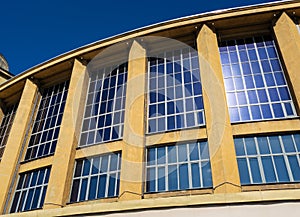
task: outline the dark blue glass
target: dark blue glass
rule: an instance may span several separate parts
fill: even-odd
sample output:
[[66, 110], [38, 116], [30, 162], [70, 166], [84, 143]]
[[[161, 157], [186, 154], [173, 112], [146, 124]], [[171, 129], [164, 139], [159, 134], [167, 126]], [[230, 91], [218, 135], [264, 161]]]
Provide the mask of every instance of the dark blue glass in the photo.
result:
[[156, 120], [154, 119], [155, 120], [150, 120], [148, 121], [149, 125], [148, 123], [149, 127], [149, 130], [147, 130], [151, 133], [152, 132], [156, 132], [157, 131], [156, 124]]
[[86, 176], [90, 174], [90, 170], [91, 164], [90, 159], [86, 159], [85, 161], [84, 159], [84, 165], [83, 169], [82, 176]]
[[162, 191], [166, 190], [165, 181], [165, 167], [159, 167], [158, 170], [158, 191]]
[[263, 117], [261, 117], [261, 112], [259, 106], [255, 105], [253, 105], [250, 107], [253, 120], [259, 120]]
[[35, 186], [37, 181], [38, 171], [34, 171], [36, 172], [33, 172], [31, 179], [30, 187], [31, 187]]
[[177, 162], [176, 147], [174, 146], [169, 146], [167, 147], [168, 149], [168, 163], [173, 163]]
[[283, 156], [274, 156], [274, 161], [277, 173], [279, 183], [280, 182], [288, 182], [290, 181], [287, 169], [284, 158]]
[[251, 171], [253, 183], [262, 183], [261, 175], [260, 173], [259, 166], [257, 158], [250, 158], [249, 160]]
[[195, 100], [196, 109], [203, 109], [204, 108], [203, 104], [203, 100], [202, 95], [201, 97], [197, 97], [193, 100]]
[[282, 153], [282, 149], [280, 144], [279, 137], [277, 136], [269, 136], [269, 140], [271, 147], [273, 155], [275, 153]]
[[189, 98], [185, 100], [186, 109], [187, 113], [189, 111], [193, 111], [194, 109], [193, 103], [193, 99], [191, 98]]
[[180, 145], [178, 145], [178, 160], [179, 162], [183, 162], [187, 161], [187, 152], [186, 145], [184, 144]]
[[84, 179], [82, 179], [80, 193], [79, 201], [81, 201], [85, 200], [86, 193], [87, 189], [88, 179], [86, 178]]
[[35, 189], [30, 189], [28, 192], [26, 199], [25, 208], [24, 206], [24, 211], [30, 210], [31, 208], [31, 204], [33, 196], [34, 190]]
[[189, 113], [185, 115], [187, 116], [186, 117], [187, 127], [195, 126], [195, 117], [194, 113]]
[[275, 103], [277, 104], [272, 104], [272, 107], [276, 118], [279, 118], [284, 117], [284, 114], [282, 109], [282, 105], [279, 103]]
[[158, 121], [158, 131], [164, 131], [165, 129], [166, 118], [159, 118]]
[[116, 171], [118, 168], [118, 154], [112, 153], [114, 154], [109, 155], [111, 156], [110, 163], [110, 171]]
[[97, 198], [103, 198], [105, 197], [105, 193], [106, 185], [107, 175], [105, 174], [101, 175], [100, 175], [99, 179], [98, 190], [97, 194]]
[[278, 59], [273, 59], [275, 60], [270, 60], [273, 72], [274, 71], [282, 71], [282, 69]]
[[251, 62], [252, 73], [255, 74], [260, 74], [261, 72], [260, 66], [258, 62]]
[[163, 147], [158, 147], [157, 150], [157, 164], [165, 164], [166, 162], [166, 157], [165, 159], [166, 153], [165, 146], [161, 146]]
[[294, 180], [295, 181], [300, 181], [300, 170], [299, 163], [297, 157], [298, 156], [292, 155], [287, 157], [289, 158], [288, 159], [293, 176]]
[[168, 117], [167, 118], [167, 126], [168, 130], [172, 130], [175, 129], [175, 116], [170, 116]]
[[258, 59], [256, 53], [257, 52], [253, 49], [249, 50], [248, 51], [249, 58], [252, 62], [253, 61]]
[[257, 137], [258, 146], [259, 148], [260, 154], [270, 154], [270, 150], [269, 147], [267, 137]]
[[[174, 109], [175, 106], [173, 101], [169, 102], [167, 104], [167, 113], [170, 114], [174, 114], [175, 112], [175, 107]], [[150, 107], [151, 109], [151, 106]]]
[[254, 85], [253, 76], [245, 76], [244, 78], [245, 80], [246, 88], [251, 89], [249, 88], [254, 88], [255, 86]]
[[190, 144], [189, 145], [190, 159], [191, 161], [195, 160], [199, 160], [199, 153], [198, 144], [196, 143], [192, 143]]
[[278, 88], [281, 99], [282, 100], [290, 100], [289, 92], [288, 91], [287, 87], [282, 87]]
[[209, 161], [205, 161], [201, 163], [202, 175], [203, 183], [203, 187], [212, 187], [212, 182], [211, 169]]
[[237, 63], [238, 61], [238, 57], [236, 52], [230, 52], [230, 57], [231, 63]]
[[261, 107], [263, 118], [269, 119], [267, 118], [272, 118], [272, 114], [270, 108], [271, 107], [267, 104], [265, 105], [261, 105]]
[[274, 73], [275, 79], [278, 86], [283, 85], [285, 85], [285, 80], [283, 76], [282, 72], [276, 72], [278, 73]]
[[100, 158], [99, 157], [95, 158], [97, 157], [93, 158], [92, 169], [91, 174], [96, 174], [100, 172], [100, 167], [99, 166], [100, 162]]
[[261, 90], [257, 90], [259, 98], [259, 101], [262, 103], [268, 102], [268, 96], [267, 98], [266, 90], [264, 89], [259, 89]]
[[34, 209], [38, 208], [38, 203], [41, 192], [41, 187], [37, 187], [35, 190], [35, 192], [33, 198], [32, 205], [32, 209]]
[[156, 160], [155, 156], [156, 156], [155, 150], [157, 149], [153, 148], [149, 148], [147, 151], [147, 165], [154, 165], [155, 163], [155, 158]]
[[284, 135], [282, 136], [281, 136], [285, 151], [286, 152], [296, 152], [296, 151], [293, 140], [292, 139], [291, 135]]
[[243, 74], [246, 75], [252, 74], [251, 73], [251, 71], [249, 63], [242, 63]]
[[262, 60], [261, 62], [263, 70], [263, 72], [267, 73], [272, 71], [271, 70], [270, 64], [268, 60]]
[[264, 87], [264, 83], [261, 75], [254, 75], [255, 84], [257, 88], [259, 88]]
[[256, 147], [255, 143], [254, 138], [250, 137], [248, 138], [244, 138], [246, 148], [247, 154], [248, 155], [255, 155], [257, 154]]
[[209, 152], [208, 143], [206, 142], [201, 142], [200, 145], [200, 158], [203, 160], [209, 160]]
[[194, 163], [192, 164], [191, 164], [192, 180], [192, 186], [193, 188], [197, 188], [200, 187], [200, 176], [199, 163]]
[[91, 177], [89, 189], [88, 199], [91, 200], [96, 198], [96, 190], [97, 186], [98, 176], [93, 176], [95, 177]]
[[239, 156], [244, 156], [245, 154], [243, 139], [241, 138], [235, 138], [234, 140], [236, 155]]
[[159, 105], [158, 103], [158, 114], [163, 115], [165, 115], [165, 104], [164, 103], [160, 103]]
[[280, 101], [278, 93], [276, 88], [270, 88], [269, 90], [268, 88], [269, 95], [271, 99], [272, 102], [276, 101]]
[[263, 59], [267, 59], [268, 58], [267, 55], [265, 48], [258, 48], [258, 50], [259, 56], [261, 60]]
[[244, 50], [240, 50], [239, 53], [240, 57], [240, 61], [243, 62], [245, 62], [249, 60], [247, 54], [248, 53]]
[[274, 78], [272, 73], [268, 73], [270, 74], [266, 74], [264, 75], [266, 80], [266, 83], [268, 87], [275, 86], [276, 85], [275, 82]]
[[248, 108], [249, 107], [240, 107], [239, 110], [240, 110], [241, 120], [244, 121], [250, 120], [250, 114]]
[[171, 165], [169, 166], [168, 167], [168, 186], [170, 191], [175, 190], [179, 189], [178, 188], [178, 177], [177, 172], [178, 174], [177, 167], [176, 165]]
[[267, 47], [267, 51], [269, 58], [277, 58], [277, 54], [275, 48], [276, 47], [270, 46], [272, 47]]
[[115, 174], [110, 174], [109, 179], [108, 195], [106, 196], [111, 197], [115, 196], [115, 185], [116, 181]]
[[108, 168], [108, 155], [106, 155], [102, 157], [101, 164], [100, 172], [103, 173], [107, 172]]
[[272, 183], [276, 182], [276, 178], [274, 169], [271, 157], [262, 157], [263, 171], [264, 169], [265, 178], [267, 183]]
[[249, 90], [251, 91], [247, 91], [249, 102], [251, 104], [259, 103], [258, 102], [257, 94], [255, 90]]
[[189, 183], [188, 176], [189, 178], [188, 171], [188, 165], [186, 164], [180, 164], [179, 167], [179, 175], [180, 189], [188, 189], [189, 187]]
[[288, 116], [293, 115], [294, 115], [294, 112], [292, 108], [291, 103], [284, 103], [285, 109]]

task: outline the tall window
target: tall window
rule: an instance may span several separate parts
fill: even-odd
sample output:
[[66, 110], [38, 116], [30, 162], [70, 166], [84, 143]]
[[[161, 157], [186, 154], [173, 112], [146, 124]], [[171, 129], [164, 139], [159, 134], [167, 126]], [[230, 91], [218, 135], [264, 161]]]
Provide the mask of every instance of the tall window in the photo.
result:
[[42, 208], [44, 203], [45, 196], [49, 179], [50, 168], [43, 168], [37, 170], [20, 174], [19, 179], [14, 196], [11, 207], [10, 213], [20, 212]]
[[190, 189], [201, 188], [207, 188], [212, 187], [212, 180], [208, 146], [207, 142], [198, 142], [194, 143], [153, 147], [147, 149], [147, 179], [146, 192], [155, 192], [170, 191]]
[[94, 73], [90, 78], [86, 104], [81, 136], [79, 147], [80, 146], [86, 146], [99, 143], [121, 139], [123, 135], [124, 116], [126, 91], [127, 71], [127, 64], [123, 64], [123, 65], [101, 69], [98, 73]]
[[44, 156], [46, 156], [54, 153], [56, 146], [58, 137], [63, 114], [69, 85], [69, 81], [67, 81], [62, 83], [48, 88], [43, 90], [42, 95], [37, 114], [32, 131], [27, 151], [25, 156], [25, 160], [29, 160]]
[[235, 138], [235, 145], [240, 176], [242, 186], [243, 185], [252, 184], [271, 183], [300, 182], [300, 134], [286, 134], [288, 135], [261, 136], [257, 137]]
[[148, 63], [148, 133], [162, 132], [171, 130], [187, 128], [204, 125], [204, 113], [202, 93], [202, 88], [200, 80], [199, 62], [197, 52], [188, 47], [184, 49], [177, 50], [161, 53], [155, 57], [149, 58]]
[[88, 200], [92, 200], [101, 198], [114, 197], [119, 196], [120, 163], [121, 164], [121, 153], [114, 153], [112, 154], [104, 155], [100, 156], [92, 157], [85, 159], [77, 160], [75, 168], [72, 188], [71, 193], [70, 202], [78, 202]]
[[1, 161], [4, 151], [6, 144], [10, 131], [15, 115], [18, 105], [19, 104], [14, 104], [16, 105], [11, 106], [6, 110], [0, 125], [0, 161]]
[[231, 122], [237, 122], [284, 118], [297, 116], [296, 114], [289, 89], [286, 81], [274, 41], [271, 36], [262, 36], [242, 39], [238, 40], [231, 40], [222, 42], [219, 46], [228, 105], [230, 114]]

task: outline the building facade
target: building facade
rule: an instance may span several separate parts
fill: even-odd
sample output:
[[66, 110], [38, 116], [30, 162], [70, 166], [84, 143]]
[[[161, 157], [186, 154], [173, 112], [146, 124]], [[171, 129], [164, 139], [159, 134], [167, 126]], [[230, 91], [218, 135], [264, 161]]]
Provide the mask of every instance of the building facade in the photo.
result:
[[12, 78], [0, 86], [1, 109], [0, 144], [0, 210], [3, 215], [20, 216], [148, 216], [152, 215], [163, 216], [201, 215], [222, 216], [283, 216], [288, 213], [295, 215], [300, 209], [300, 88], [299, 81], [300, 36], [298, 28], [300, 5], [299, 1], [283, 1], [267, 4], [231, 9], [191, 16], [154, 25], [116, 36], [82, 47], [48, 61]]

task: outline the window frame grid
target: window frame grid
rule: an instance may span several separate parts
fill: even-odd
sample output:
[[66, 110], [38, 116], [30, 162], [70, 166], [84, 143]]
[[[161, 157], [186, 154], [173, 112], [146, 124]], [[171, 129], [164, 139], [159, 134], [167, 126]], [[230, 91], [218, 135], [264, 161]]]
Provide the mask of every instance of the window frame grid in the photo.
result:
[[[208, 148], [208, 141], [199, 141], [197, 142], [187, 143], [183, 143], [175, 145], [153, 146], [146, 149], [146, 155], [148, 158], [148, 153], [150, 148], [155, 148], [155, 162], [151, 165], [149, 165], [148, 159], [146, 165], [146, 179], [145, 183], [146, 183], [145, 193], [155, 193], [168, 192], [188, 190], [205, 189], [212, 188], [212, 174], [210, 173], [211, 186], [205, 186], [204, 182], [203, 171], [203, 164], [209, 163], [210, 171], [211, 169], [210, 154]], [[188, 188], [182, 189], [180, 187], [180, 166], [186, 164], [189, 177], [188, 178]], [[177, 189], [173, 190], [172, 188], [170, 191], [169, 180], [169, 166], [176, 166]], [[147, 191], [149, 179], [148, 174], [148, 169], [155, 169], [155, 191]], [[200, 186], [197, 187], [193, 187], [192, 164], [196, 164], [200, 167], [198, 169]], [[159, 168], [164, 168], [165, 173], [164, 176], [165, 182], [164, 180], [165, 190], [159, 190], [159, 181], [160, 177], [159, 174]], [[186, 146], [186, 151], [187, 156], [185, 161], [179, 162], [179, 146], [184, 145]], [[165, 163], [158, 164], [158, 148], [162, 148], [160, 147], [164, 147], [165, 151]], [[172, 147], [175, 148], [176, 156], [175, 162], [168, 163], [169, 155], [168, 147]], [[197, 160], [191, 160], [190, 156], [192, 153], [190, 149], [191, 145], [197, 146], [198, 150], [197, 154], [199, 159]], [[201, 143], [206, 143], [205, 145], [207, 149], [208, 158], [202, 159], [201, 154], [203, 152], [201, 148]]]
[[[275, 41], [271, 35], [262, 35], [257, 37], [248, 37], [240, 39], [223, 41], [221, 42], [227, 45], [219, 46], [219, 51], [220, 55], [224, 53], [228, 55], [228, 63], [224, 63], [221, 61], [224, 81], [229, 77], [232, 81], [233, 90], [226, 90], [226, 84], [225, 86], [227, 102], [228, 102], [228, 109], [233, 108], [237, 110], [238, 120], [230, 121], [233, 123], [239, 123], [261, 121], [266, 120], [281, 119], [294, 118], [298, 116], [293, 102], [293, 98], [286, 77], [284, 69]], [[275, 104], [280, 104], [283, 113], [283, 117], [276, 117], [273, 105]], [[263, 117], [264, 115], [262, 108], [262, 105], [268, 105], [271, 113], [272, 117], [268, 118]], [[279, 91], [279, 88], [286, 88], [288, 92], [289, 100], [282, 100], [282, 97]], [[253, 118], [251, 107], [258, 106], [261, 118]], [[267, 97], [267, 102], [260, 102], [258, 90], [264, 90]], [[249, 91], [255, 91], [257, 103], [250, 103], [249, 96]], [[250, 119], [243, 120], [240, 108], [246, 108]], [[275, 101], [272, 100], [269, 91], [271, 89], [275, 89], [279, 100]], [[258, 87], [254, 78], [256, 75], [260, 75], [263, 83], [263, 87]], [[278, 84], [275, 77], [275, 73], [281, 74], [285, 84]], [[271, 71], [265, 72], [262, 65], [262, 61], [268, 61]], [[243, 88], [239, 90], [236, 86], [235, 78], [240, 78], [243, 84]], [[244, 93], [246, 103], [239, 104], [238, 93]], [[235, 105], [229, 105], [228, 98], [228, 94], [234, 94]], [[239, 69], [240, 75], [233, 75], [233, 64], [237, 64]], [[275, 85], [268, 85], [266, 79], [266, 75], [271, 75]], [[250, 74], [245, 74], [242, 64], [245, 63], [249, 64]], [[280, 70], [274, 70], [271, 60], [277, 60]], [[253, 65], [250, 63], [257, 63], [259, 67], [260, 72], [253, 73]], [[235, 51], [229, 50], [228, 41], [234, 41]], [[225, 75], [223, 67], [226, 66], [230, 68], [232, 75]], [[287, 115], [286, 103], [290, 104], [293, 115]], [[230, 54], [233, 53], [237, 54], [238, 62], [232, 62]], [[240, 55], [240, 51], [244, 51], [247, 57], [247, 61], [242, 61]], [[267, 58], [261, 58], [259, 52], [259, 48], [263, 48]], [[277, 57], [271, 57], [267, 49], [272, 47]], [[250, 79], [255, 87], [248, 88], [246, 82], [246, 78]], [[249, 51], [255, 51], [256, 59], [251, 59], [249, 55]], [[257, 38], [262, 39], [263, 46], [257, 47]], [[239, 48], [238, 40], [244, 40], [244, 48]], [[246, 39], [251, 39], [252, 48], [247, 47]], [[221, 47], [226, 49], [226, 51], [221, 51]], [[273, 44], [268, 44], [265, 42], [270, 42]], [[269, 39], [264, 37], [271, 37]]]
[[[15, 188], [15, 192], [11, 202], [10, 209], [10, 213], [13, 213], [23, 212], [40, 209], [43, 207], [47, 189], [48, 186], [51, 169], [50, 167], [45, 167], [20, 174], [18, 180], [17, 184]], [[31, 189], [34, 189], [31, 200], [30, 204], [30, 208], [27, 210], [25, 210], [27, 201], [27, 197]], [[37, 206], [36, 208], [32, 208], [33, 202], [34, 204], [34, 199], [36, 191], [37, 188], [41, 188], [40, 193], [38, 197]], [[36, 183], [34, 186], [30, 186], [31, 184], [34, 172], [38, 172], [38, 174], [36, 178]], [[12, 212], [12, 210], [15, 198], [17, 193], [19, 193], [18, 200], [16, 203], [16, 206], [14, 212]], [[44, 171], [42, 182], [42, 183], [38, 185], [39, 178], [42, 170], [43, 171]], [[28, 181], [28, 186], [24, 188], [23, 187], [25, 183], [26, 179], [26, 175], [27, 177], [30, 173], [30, 177]], [[17, 186], [21, 184], [19, 183], [22, 175], [24, 175], [24, 177], [22, 180], [21, 188], [17, 190]], [[25, 195], [22, 204], [20, 204], [22, 197], [22, 196], [25, 191]], [[41, 205], [42, 200], [43, 202]]]
[[[124, 63], [124, 64], [109, 66], [102, 68], [96, 72], [96, 77], [92, 79], [93, 75], [89, 77], [89, 84], [87, 90], [86, 98], [80, 135], [78, 147], [82, 148], [105, 143], [115, 141], [121, 140], [123, 138], [125, 109], [126, 101], [126, 95], [128, 72], [128, 63]], [[113, 98], [109, 100], [109, 90], [115, 88]], [[107, 140], [104, 139], [106, 129], [110, 129], [109, 139]], [[99, 118], [103, 116], [103, 127], [98, 127]], [[107, 115], [111, 115], [111, 124], [107, 125], [105, 124], [107, 119]], [[93, 141], [90, 145], [89, 141], [89, 134], [94, 132]], [[100, 112], [102, 102], [106, 104], [104, 113]], [[114, 123], [116, 117], [115, 116], [116, 112], [120, 114], [118, 123]], [[97, 135], [100, 130], [102, 131], [102, 135], [100, 135], [101, 141], [97, 141]], [[116, 104], [117, 100], [120, 100], [120, 109], [116, 110]], [[109, 101], [112, 101], [111, 107], [111, 111], [107, 111]], [[115, 77], [115, 84], [112, 88], [111, 83], [112, 77]], [[107, 94], [104, 100], [102, 98], [103, 92], [107, 90]], [[86, 137], [84, 144], [81, 144], [83, 135], [84, 133]], [[104, 87], [104, 83], [107, 78], [108, 80], [108, 87]], [[85, 120], [89, 121], [88, 124], [87, 129], [84, 129], [85, 125]], [[121, 74], [123, 80], [121, 84], [118, 84]], [[92, 119], [93, 120], [95, 127], [92, 128], [90, 127]], [[91, 103], [88, 103], [89, 99], [89, 95], [92, 95], [92, 99]], [[118, 136], [117, 138], [113, 138], [114, 130]], [[87, 116], [88, 107], [92, 108]], [[120, 96], [117, 96], [118, 91], [122, 91], [121, 92]], [[116, 74], [110, 74], [116, 70]], [[96, 104], [98, 107], [96, 112], [95, 108]], [[99, 100], [97, 101], [96, 99], [99, 95]], [[93, 88], [93, 91], [90, 90]], [[118, 131], [115, 129], [118, 128]]]
[[[32, 124], [33, 124], [31, 131], [25, 156], [24, 161], [29, 161], [49, 156], [54, 154], [56, 147], [60, 130], [68, 93], [70, 79], [60, 83], [49, 87], [45, 89], [42, 95], [39, 100], [39, 105], [37, 108], [36, 115], [35, 119]], [[54, 126], [51, 127], [51, 122], [53, 121], [53, 117], [55, 120]], [[32, 157], [33, 151], [36, 147], [36, 151], [34, 156]], [[57, 113], [54, 113], [56, 104], [57, 106]], [[51, 138], [49, 138], [49, 134], [52, 130]], [[49, 118], [49, 126], [47, 126], [47, 121]], [[43, 153], [48, 149], [49, 149], [47, 153]], [[47, 144], [50, 146], [47, 149]], [[32, 144], [31, 143], [31, 139], [33, 139]], [[52, 114], [49, 116], [50, 111]], [[60, 94], [60, 100], [58, 97]], [[45, 137], [43, 142], [43, 136]], [[41, 155], [39, 155], [41, 149]], [[52, 99], [55, 97], [55, 100]], [[57, 136], [57, 138], [54, 137]]]
[[[147, 126], [146, 135], [172, 131], [176, 130], [187, 129], [198, 127], [202, 127], [206, 125], [205, 116], [202, 85], [200, 75], [200, 66], [197, 52], [190, 48], [180, 48], [166, 51], [147, 59], [148, 72], [147, 70], [147, 110], [146, 108], [147, 116]], [[165, 99], [161, 101], [157, 100], [151, 104], [150, 97], [151, 92], [156, 95], [163, 94]], [[187, 119], [187, 115], [191, 114], [194, 116], [194, 122], [193, 126], [188, 126]], [[170, 117], [174, 117], [174, 128], [169, 130], [167, 118]], [[200, 83], [201, 94], [194, 94], [194, 84], [198, 83]], [[192, 110], [187, 112], [186, 107], [186, 100], [193, 100]], [[174, 103], [174, 113], [168, 114], [167, 103]], [[176, 103], [181, 100], [183, 104], [182, 111], [176, 112]], [[150, 106], [155, 106], [157, 111], [156, 115], [150, 118]], [[202, 98], [202, 108], [198, 109], [194, 98]], [[164, 130], [158, 130], [159, 120], [163, 118], [164, 120]], [[165, 114], [158, 113], [158, 105], [164, 103], [164, 110]], [[149, 132], [150, 125], [150, 121], [155, 120], [155, 131]], [[189, 82], [185, 82], [184, 73], [189, 71], [191, 79]], [[182, 93], [181, 97], [176, 97], [176, 87], [180, 87]], [[164, 79], [164, 87], [158, 87], [158, 79]], [[156, 86], [153, 90], [151, 86], [151, 79], [156, 78]], [[171, 87], [174, 97], [169, 99], [168, 94], [168, 89]], [[167, 64], [172, 63], [172, 72], [168, 73]], [[170, 76], [174, 79], [173, 85], [168, 85], [168, 80]], [[187, 92], [185, 85], [187, 84], [191, 85], [191, 92]], [[188, 68], [184, 68], [184, 60], [189, 60]], [[180, 71], [176, 72], [175, 68], [176, 63], [180, 66]], [[151, 70], [152, 66], [156, 68], [154, 78]], [[180, 82], [175, 78], [176, 74], [180, 74], [181, 82]], [[193, 60], [197, 59], [197, 67], [193, 67]], [[163, 64], [163, 73], [159, 72], [159, 66]], [[195, 71], [198, 71], [198, 76], [193, 79]], [[180, 116], [180, 126], [179, 128], [177, 116]], [[201, 112], [202, 123], [200, 123], [199, 114]], [[155, 59], [155, 64], [151, 66], [152, 59]], [[159, 62], [163, 59], [162, 63]], [[181, 52], [179, 54], [175, 52]], [[171, 56], [167, 55], [171, 53]]]
[[[243, 147], [244, 155], [236, 155], [236, 159], [244, 159], [246, 160], [249, 178], [250, 183], [241, 185], [254, 185], [284, 183], [295, 183], [300, 182], [300, 180], [295, 180], [292, 171], [288, 156], [296, 156], [299, 167], [300, 165], [300, 150], [298, 150], [294, 136], [296, 134], [281, 134], [277, 136], [278, 138], [281, 150], [281, 153], [274, 153], [271, 147], [272, 145], [270, 141], [270, 136], [266, 136], [244, 137], [237, 137], [237, 139], [242, 139], [243, 143]], [[268, 182], [266, 179], [263, 165], [262, 160], [263, 157], [270, 157], [271, 159], [275, 177], [276, 181], [272, 182]], [[279, 180], [278, 169], [275, 162], [274, 157], [282, 156], [284, 160], [286, 169], [288, 175], [289, 181], [284, 182]], [[259, 174], [261, 178], [261, 183], [257, 183], [253, 181], [253, 173], [251, 168], [250, 159], [257, 159], [259, 167]], [[283, 135], [290, 135], [292, 139], [294, 148], [297, 152], [286, 152], [284, 144], [282, 138]], [[258, 138], [265, 137], [267, 141], [268, 149], [270, 153], [266, 154], [261, 154], [260, 152]], [[255, 150], [257, 154], [248, 154], [246, 146], [245, 138], [253, 138], [255, 143]]]
[[9, 107], [8, 107], [6, 112], [3, 112], [3, 117], [1, 121], [0, 128], [0, 162], [1, 162], [4, 152], [7, 142], [8, 137], [13, 123], [14, 121], [15, 115], [17, 111], [18, 105], [18, 103], [16, 103]]
[[[119, 186], [120, 184], [121, 162], [122, 159], [121, 152], [114, 152], [116, 153], [98, 155], [82, 159], [78, 159], [76, 160], [73, 172], [72, 180], [72, 184], [70, 190], [69, 199], [69, 203], [78, 203], [88, 201], [98, 200], [118, 197], [120, 189]], [[104, 197], [101, 197], [97, 198], [100, 186], [100, 176], [103, 176], [101, 175], [106, 175], [105, 188]], [[95, 198], [91, 199], [89, 199], [91, 180], [93, 177], [97, 177], [97, 180], [95, 194]], [[79, 180], [79, 182], [76, 200], [75, 201], [71, 201], [72, 197], [74, 181], [77, 181], [75, 180]], [[110, 170], [111, 164], [111, 156], [115, 154], [116, 156], [117, 154], [117, 169], [113, 171]], [[114, 177], [115, 178], [114, 189], [114, 196], [108, 196], [109, 193], [110, 177]], [[82, 181], [87, 178], [87, 184], [85, 192], [85, 195], [83, 200], [80, 199], [81, 193]], [[107, 171], [105, 172], [101, 172], [101, 167], [103, 159], [106, 155], [108, 157], [107, 166]], [[94, 161], [96, 158], [100, 159], [99, 161], [98, 168], [99, 172], [94, 174], [91, 174], [93, 166], [94, 166]], [[85, 163], [88, 159], [90, 161], [89, 172], [87, 175], [82, 175], [83, 173]], [[82, 164], [80, 172], [80, 176], [76, 177], [75, 176], [77, 163], [82, 160]]]

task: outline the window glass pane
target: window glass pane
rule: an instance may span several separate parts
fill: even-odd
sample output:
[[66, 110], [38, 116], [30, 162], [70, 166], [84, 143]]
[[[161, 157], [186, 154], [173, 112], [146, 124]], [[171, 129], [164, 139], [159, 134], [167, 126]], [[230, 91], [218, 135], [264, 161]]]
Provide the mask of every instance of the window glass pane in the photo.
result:
[[300, 181], [300, 171], [299, 162], [296, 156], [288, 156], [288, 160], [291, 168], [294, 180], [295, 181]]
[[285, 135], [281, 137], [282, 139], [282, 143], [283, 141], [284, 148], [286, 152], [294, 152], [296, 151], [295, 148], [291, 135]]
[[250, 158], [249, 160], [251, 171], [253, 183], [261, 183], [262, 181], [259, 168], [258, 162], [257, 158]]
[[240, 176], [241, 184], [248, 184], [250, 183], [250, 179], [249, 175], [248, 168], [247, 164], [246, 159], [240, 158], [238, 159], [237, 159], [239, 171]]
[[275, 182], [276, 182], [275, 172], [273, 166], [272, 160], [271, 157], [262, 157], [262, 162], [265, 176], [266, 182], [270, 183]]
[[243, 140], [242, 138], [237, 138], [234, 140], [236, 153], [237, 156], [241, 156], [245, 155], [244, 145]]
[[[110, 66], [90, 72], [91, 75], [89, 83], [88, 95], [93, 98], [89, 105], [88, 101], [85, 108], [86, 111], [84, 115], [80, 142], [79, 146], [86, 146], [116, 140], [122, 138], [124, 117], [122, 115], [125, 109], [126, 84], [127, 80], [127, 63], [115, 66]], [[148, 111], [154, 116], [157, 112], [154, 106]], [[156, 86], [155, 80], [151, 79], [151, 86], [157, 87]], [[151, 96], [150, 100], [154, 100], [156, 96], [152, 95]], [[85, 124], [87, 120], [91, 120], [88, 126]], [[85, 135], [89, 136], [85, 140]], [[90, 110], [92, 112], [86, 112]], [[97, 83], [96, 86], [93, 84]]]
[[[224, 41], [220, 42], [219, 47], [227, 99], [229, 107], [230, 118], [231, 122], [249, 121], [269, 119], [281, 119], [290, 116], [296, 116], [291, 98], [277, 51], [272, 36], [265, 36], [261, 37], [252, 37], [236, 40]], [[242, 73], [238, 70], [241, 65]], [[283, 107], [283, 103], [287, 103]], [[239, 92], [242, 90], [246, 92]]]
[[[35, 209], [40, 208], [43, 206], [44, 202], [45, 193], [47, 186], [48, 181], [49, 179], [49, 175], [44, 176], [45, 173], [50, 173], [50, 168], [41, 168], [39, 169], [34, 171], [30, 171], [22, 174], [20, 174], [18, 185], [15, 191], [13, 199], [11, 204], [10, 213], [27, 211]], [[43, 177], [44, 178], [39, 178], [39, 177]]]
[[[173, 145], [169, 146], [152, 147], [147, 149], [164, 150], [168, 150], [168, 152], [163, 151], [163, 154], [168, 156], [166, 161], [159, 162], [159, 159], [155, 160], [151, 165], [147, 162], [147, 179], [146, 191], [149, 192], [181, 190], [188, 189], [197, 188], [212, 187], [212, 182], [210, 165], [210, 161], [207, 142], [196, 142], [196, 143]], [[151, 152], [147, 151], [147, 155]], [[178, 161], [176, 160], [178, 155]]]
[[[25, 160], [30, 160], [51, 154], [53, 154], [55, 150], [63, 114], [65, 105], [66, 97], [62, 98], [61, 96], [62, 94], [67, 95], [69, 86], [69, 80], [64, 82], [44, 89], [41, 96], [41, 99], [38, 105], [37, 114], [33, 124], [35, 127], [32, 128], [30, 137], [30, 141], [28, 145], [27, 151], [25, 155]], [[58, 108], [60, 109], [58, 112]]]
[[[83, 171], [82, 175], [77, 176], [76, 177], [74, 173], [73, 182], [73, 186], [72, 186], [70, 202], [76, 202], [101, 198], [111, 197], [118, 196], [119, 176], [117, 177], [120, 171], [120, 165], [121, 157], [120, 153], [112, 153], [107, 155], [94, 156], [84, 160]], [[77, 165], [83, 160], [77, 160]]]
[[[202, 90], [197, 53], [191, 48], [186, 49], [172, 50], [152, 55], [154, 56], [148, 59], [149, 68], [148, 75], [148, 92], [149, 96], [148, 113], [148, 133], [153, 133], [194, 127], [204, 125], [204, 117], [198, 118], [196, 114], [201, 111], [203, 116], [204, 109], [202, 97]], [[173, 59], [177, 61], [174, 64], [174, 70], [172, 63]], [[158, 72], [152, 69], [158, 67]], [[164, 68], [168, 69], [164, 72]], [[166, 72], [167, 76], [163, 76]], [[156, 115], [157, 112], [160, 115]], [[155, 59], [158, 61], [153, 61]]]
[[257, 154], [256, 147], [255, 143], [254, 138], [250, 138], [251, 137], [243, 139], [245, 140], [246, 150], [248, 155], [255, 155]]
[[289, 180], [289, 178], [286, 166], [284, 159], [284, 157], [282, 156], [274, 156], [274, 160], [276, 169], [277, 171], [278, 177], [278, 181], [281, 182], [288, 182]]

